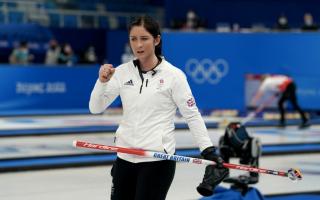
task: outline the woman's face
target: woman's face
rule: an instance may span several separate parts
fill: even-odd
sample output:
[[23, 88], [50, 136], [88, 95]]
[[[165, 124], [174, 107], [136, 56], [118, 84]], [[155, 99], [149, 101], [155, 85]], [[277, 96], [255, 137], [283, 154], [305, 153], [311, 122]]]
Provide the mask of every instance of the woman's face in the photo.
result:
[[129, 39], [131, 48], [134, 55], [134, 56], [140, 60], [147, 60], [148, 58], [152, 58], [155, 54], [155, 46], [159, 44], [160, 40], [160, 35], [156, 38], [155, 38], [142, 26], [133, 26], [129, 34]]

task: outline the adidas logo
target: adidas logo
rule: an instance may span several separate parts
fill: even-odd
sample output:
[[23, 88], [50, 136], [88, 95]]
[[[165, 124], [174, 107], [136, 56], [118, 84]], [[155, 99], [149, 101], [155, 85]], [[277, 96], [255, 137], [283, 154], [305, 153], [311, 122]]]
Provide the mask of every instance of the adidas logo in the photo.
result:
[[125, 81], [124, 85], [128, 85], [133, 86], [134, 85], [132, 80], [130, 80], [126, 82]]

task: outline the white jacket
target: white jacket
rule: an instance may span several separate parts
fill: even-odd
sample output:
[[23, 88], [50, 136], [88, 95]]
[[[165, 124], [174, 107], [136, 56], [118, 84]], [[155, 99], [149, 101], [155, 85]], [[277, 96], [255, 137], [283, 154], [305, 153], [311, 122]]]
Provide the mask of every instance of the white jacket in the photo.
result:
[[259, 89], [261, 93], [262, 92], [263, 93], [267, 91], [276, 92], [280, 92], [282, 87], [286, 88], [284, 87], [287, 85], [291, 82], [292, 82], [291, 78], [288, 77], [284, 75], [272, 75], [274, 76], [269, 76], [265, 78], [265, 79], [262, 83]]
[[[116, 68], [115, 72], [110, 81], [106, 83], [101, 83], [98, 79], [91, 94], [89, 105], [90, 110], [92, 114], [102, 113], [114, 100], [119, 94], [121, 98], [123, 109], [123, 116], [116, 133], [116, 145], [121, 147], [134, 148], [138, 148], [146, 150], [165, 152], [172, 154], [175, 152], [174, 123], [174, 119], [177, 108], [186, 120], [193, 136], [199, 146], [201, 151], [212, 145], [206, 129], [205, 124], [199, 112], [184, 73], [163, 59], [161, 63], [153, 70], [141, 75], [143, 76], [144, 80], [140, 77], [138, 67], [134, 65], [132, 61], [121, 65]], [[125, 160], [136, 163], [137, 162], [155, 161], [158, 159], [152, 158], [148, 158], [126, 154], [118, 153], [119, 157]]]

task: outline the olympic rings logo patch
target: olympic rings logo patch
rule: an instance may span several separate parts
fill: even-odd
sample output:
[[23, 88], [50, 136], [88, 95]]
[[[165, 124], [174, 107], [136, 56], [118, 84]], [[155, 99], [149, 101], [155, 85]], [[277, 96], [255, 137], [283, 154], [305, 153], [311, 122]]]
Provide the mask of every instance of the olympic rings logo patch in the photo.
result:
[[186, 72], [193, 80], [195, 82], [199, 84], [203, 84], [203, 83], [207, 82], [211, 84], [215, 84], [219, 83], [224, 76], [226, 76], [229, 70], [229, 66], [227, 62], [223, 59], [218, 59], [214, 61], [210, 60], [212, 59], [207, 58], [200, 60], [194, 58], [190, 58], [186, 63], [186, 67], [185, 68]]

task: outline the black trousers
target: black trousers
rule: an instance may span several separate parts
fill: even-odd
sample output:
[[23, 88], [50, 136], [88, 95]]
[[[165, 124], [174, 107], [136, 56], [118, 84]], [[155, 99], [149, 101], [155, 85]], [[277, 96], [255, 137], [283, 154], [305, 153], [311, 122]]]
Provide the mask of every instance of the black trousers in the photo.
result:
[[282, 94], [278, 102], [278, 108], [280, 112], [281, 117], [280, 119], [280, 123], [283, 124], [285, 123], [285, 115], [284, 102], [286, 101], [290, 101], [294, 109], [299, 112], [302, 121], [304, 124], [307, 120], [307, 119], [304, 113], [298, 104], [296, 94], [296, 86], [294, 82], [293, 82], [289, 84], [286, 89]]
[[112, 168], [111, 173], [112, 177], [111, 200], [165, 200], [166, 196], [174, 177], [176, 165], [177, 164], [173, 161], [166, 160], [160, 161], [137, 163], [133, 163], [117, 158]]

